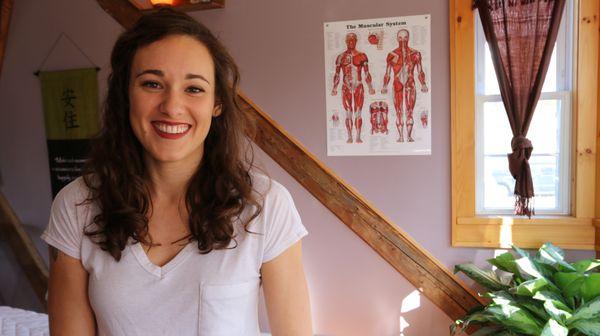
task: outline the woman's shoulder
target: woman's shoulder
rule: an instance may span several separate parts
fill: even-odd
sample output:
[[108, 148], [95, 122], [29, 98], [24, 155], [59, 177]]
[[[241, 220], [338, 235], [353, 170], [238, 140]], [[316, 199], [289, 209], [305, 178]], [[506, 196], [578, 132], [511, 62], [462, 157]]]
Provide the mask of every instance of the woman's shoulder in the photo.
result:
[[277, 181], [269, 176], [260, 172], [253, 171], [250, 173], [252, 180], [253, 191], [256, 193], [258, 199], [261, 199], [265, 202], [272, 202], [279, 199], [291, 197], [289, 192], [287, 188]]
[[83, 177], [78, 177], [69, 183], [59, 191], [55, 198], [53, 203], [55, 207], [66, 208], [70, 210], [74, 210], [78, 205], [85, 205], [90, 197], [90, 190], [87, 185]]

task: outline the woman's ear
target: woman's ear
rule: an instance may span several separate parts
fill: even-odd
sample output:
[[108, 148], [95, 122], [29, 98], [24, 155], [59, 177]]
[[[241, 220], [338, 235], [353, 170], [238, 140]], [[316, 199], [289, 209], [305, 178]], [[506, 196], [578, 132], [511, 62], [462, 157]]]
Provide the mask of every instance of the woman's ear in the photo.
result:
[[222, 104], [220, 103], [216, 103], [214, 108], [213, 111], [212, 116], [214, 117], [218, 117], [222, 112]]

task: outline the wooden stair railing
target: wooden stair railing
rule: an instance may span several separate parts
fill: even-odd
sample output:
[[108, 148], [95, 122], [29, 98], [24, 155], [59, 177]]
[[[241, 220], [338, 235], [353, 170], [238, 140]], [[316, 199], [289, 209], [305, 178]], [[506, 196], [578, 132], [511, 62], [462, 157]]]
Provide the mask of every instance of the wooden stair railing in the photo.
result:
[[18, 263], [24, 272], [36, 295], [44, 308], [46, 300], [45, 297], [47, 289], [48, 277], [49, 276], [47, 267], [31, 239], [11, 207], [4, 195], [0, 191], [0, 236], [6, 241], [13, 252]]
[[[256, 121], [257, 131], [252, 138], [255, 143], [292, 176], [317, 199], [386, 260], [393, 267], [452, 319], [460, 318], [472, 308], [482, 303], [480, 298], [445, 267], [372, 205], [351, 186], [329, 169], [249, 99], [240, 93], [243, 109]], [[15, 252], [26, 251], [25, 255], [19, 254], [19, 263], [32, 275], [27, 274], [39, 297], [43, 299], [46, 286], [47, 272], [29, 238], [23, 230], [3, 196], [0, 200], [0, 225], [15, 241], [11, 246]], [[126, 28], [130, 27], [142, 14], [126, 0], [97, 0], [100, 6]]]

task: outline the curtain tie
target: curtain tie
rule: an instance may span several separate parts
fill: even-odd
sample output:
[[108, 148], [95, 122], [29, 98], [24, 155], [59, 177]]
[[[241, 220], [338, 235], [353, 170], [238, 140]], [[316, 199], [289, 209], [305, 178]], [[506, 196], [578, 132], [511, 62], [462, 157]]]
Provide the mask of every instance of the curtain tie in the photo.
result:
[[512, 142], [511, 140], [512, 153], [508, 154], [509, 165], [509, 169], [511, 174], [515, 180], [519, 180], [517, 176], [521, 175], [523, 165], [525, 164], [529, 167], [528, 161], [531, 155], [533, 148], [531, 141], [521, 134], [517, 136], [513, 137]]

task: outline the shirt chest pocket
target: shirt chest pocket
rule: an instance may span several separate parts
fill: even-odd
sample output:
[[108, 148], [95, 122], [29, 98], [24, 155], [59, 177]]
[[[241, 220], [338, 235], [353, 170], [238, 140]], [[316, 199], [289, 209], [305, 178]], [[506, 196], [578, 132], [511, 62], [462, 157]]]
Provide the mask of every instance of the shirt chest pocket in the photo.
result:
[[246, 282], [222, 285], [202, 284], [201, 289], [199, 313], [199, 336], [234, 336], [243, 335], [254, 336], [259, 335], [258, 316], [258, 307], [259, 279]]

